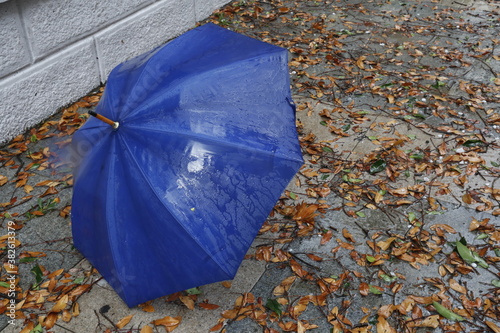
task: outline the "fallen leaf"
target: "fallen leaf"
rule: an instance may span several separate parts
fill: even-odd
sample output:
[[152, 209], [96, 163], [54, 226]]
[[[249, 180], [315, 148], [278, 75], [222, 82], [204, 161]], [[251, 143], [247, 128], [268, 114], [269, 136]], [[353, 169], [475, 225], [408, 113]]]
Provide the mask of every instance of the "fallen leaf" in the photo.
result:
[[151, 326], [147, 325], [145, 326], [141, 329], [140, 333], [153, 333], [153, 328]]
[[116, 325], [117, 328], [120, 329], [126, 326], [131, 320], [134, 315], [133, 314], [131, 315], [126, 316], [119, 321]]
[[179, 316], [177, 317], [166, 316], [166, 317], [159, 319], [153, 321], [152, 323], [156, 326], [163, 326], [166, 330], [167, 332], [171, 332], [177, 328], [180, 324], [183, 318]]

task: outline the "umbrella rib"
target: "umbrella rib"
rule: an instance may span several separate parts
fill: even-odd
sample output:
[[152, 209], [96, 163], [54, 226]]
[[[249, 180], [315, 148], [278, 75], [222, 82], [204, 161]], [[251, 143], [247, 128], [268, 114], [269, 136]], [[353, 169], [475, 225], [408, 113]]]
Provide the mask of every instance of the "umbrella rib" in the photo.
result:
[[[268, 151], [261, 149], [257, 147], [250, 147], [245, 145], [232, 142], [223, 141], [214, 137], [202, 134], [196, 133], [194, 136], [201, 139], [219, 144], [224, 146], [228, 146], [237, 148], [245, 150], [249, 150], [264, 154], [269, 156], [282, 158], [281, 159], [295, 162], [299, 161], [302, 162], [302, 160], [298, 160], [289, 157], [283, 154], [276, 154], [276, 147], [277, 146], [273, 145], [273, 151]], [[168, 130], [156, 129], [134, 125], [130, 125], [126, 127], [136, 129], [160, 133], [164, 134], [168, 134], [181, 135], [187, 137], [193, 137], [193, 134], [182, 131], [176, 131]]]
[[[166, 205], [154, 188], [146, 175], [141, 168], [127, 142], [121, 138], [122, 143], [123, 143], [131, 157], [131, 158], [144, 179], [148, 184], [151, 189], [161, 204], [172, 216], [176, 218], [177, 222], [179, 220], [177, 215]], [[229, 276], [233, 276], [226, 269], [219, 264], [219, 263], [205, 247], [193, 236], [193, 239], [204, 252]], [[182, 223], [178, 224], [189, 234], [189, 230], [186, 229]]]

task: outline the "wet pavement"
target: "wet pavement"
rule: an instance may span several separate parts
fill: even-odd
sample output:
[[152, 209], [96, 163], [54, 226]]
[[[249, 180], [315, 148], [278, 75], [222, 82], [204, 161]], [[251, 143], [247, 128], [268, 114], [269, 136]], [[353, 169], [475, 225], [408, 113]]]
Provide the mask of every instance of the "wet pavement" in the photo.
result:
[[[500, 3], [480, 1], [235, 1], [211, 17], [213, 22], [249, 36], [285, 47], [290, 51], [291, 85], [297, 107], [297, 124], [306, 163], [287, 190], [259, 234], [234, 280], [200, 287], [195, 294], [178, 293], [130, 310], [72, 245], [70, 211], [72, 188], [71, 166], [63, 149], [99, 99], [98, 90], [0, 149], [0, 211], [2, 219], [2, 262], [8, 261], [8, 221], [15, 221], [18, 299], [17, 319], [10, 323], [7, 316], [0, 317], [1, 332], [131, 332], [335, 332], [499, 332], [498, 310], [500, 218], [498, 178], [500, 174], [500, 50]], [[437, 302], [465, 320], [445, 318], [450, 312], [438, 312], [432, 303]], [[7, 266], [3, 267], [1, 281], [8, 281]], [[458, 240], [471, 252], [458, 252]], [[7, 296], [9, 289], [2, 283], [0, 293]], [[5, 297], [0, 312], [8, 304]]]

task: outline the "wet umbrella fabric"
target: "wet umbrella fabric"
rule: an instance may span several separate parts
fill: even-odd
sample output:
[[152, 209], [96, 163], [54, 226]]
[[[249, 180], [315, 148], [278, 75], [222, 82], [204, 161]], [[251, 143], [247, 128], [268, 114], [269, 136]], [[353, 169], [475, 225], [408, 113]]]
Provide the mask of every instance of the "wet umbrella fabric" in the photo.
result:
[[255, 236], [283, 191], [303, 163], [295, 127], [295, 111], [290, 93], [286, 50], [227, 30], [212, 24], [208, 24], [189, 31], [160, 48], [119, 65], [111, 73], [103, 96], [95, 111], [117, 123], [115, 128], [93, 117], [73, 136], [73, 153], [82, 157], [76, 170], [72, 209], [72, 227], [74, 244], [96, 268], [130, 307], [161, 296], [210, 283], [232, 279]]

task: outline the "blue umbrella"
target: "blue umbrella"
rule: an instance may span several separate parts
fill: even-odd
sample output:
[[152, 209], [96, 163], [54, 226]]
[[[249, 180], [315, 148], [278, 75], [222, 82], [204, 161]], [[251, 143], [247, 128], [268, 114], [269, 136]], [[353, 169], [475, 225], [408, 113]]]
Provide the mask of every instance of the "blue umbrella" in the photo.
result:
[[111, 72], [104, 94], [93, 115], [74, 135], [72, 147], [75, 154], [81, 157], [76, 169], [72, 209], [72, 229], [75, 246], [95, 267], [130, 307], [161, 296], [210, 283], [232, 279], [257, 233], [283, 191], [303, 162], [295, 126], [295, 111], [290, 92], [286, 50], [230, 31], [208, 23], [186, 33], [157, 49], [119, 65]]

